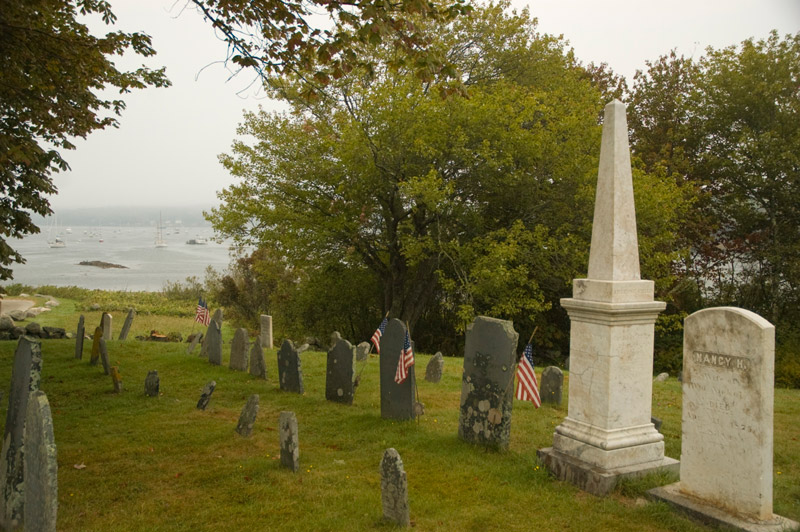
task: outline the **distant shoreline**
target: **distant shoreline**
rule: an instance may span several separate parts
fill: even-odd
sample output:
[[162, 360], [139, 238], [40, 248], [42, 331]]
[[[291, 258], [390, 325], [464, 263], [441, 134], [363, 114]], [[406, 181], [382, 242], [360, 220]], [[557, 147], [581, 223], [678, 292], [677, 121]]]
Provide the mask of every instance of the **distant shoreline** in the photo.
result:
[[98, 267], [104, 269], [116, 268], [121, 269], [128, 269], [128, 267], [126, 266], [116, 264], [97, 260], [92, 261], [82, 261], [77, 264], [84, 266], [91, 266]]

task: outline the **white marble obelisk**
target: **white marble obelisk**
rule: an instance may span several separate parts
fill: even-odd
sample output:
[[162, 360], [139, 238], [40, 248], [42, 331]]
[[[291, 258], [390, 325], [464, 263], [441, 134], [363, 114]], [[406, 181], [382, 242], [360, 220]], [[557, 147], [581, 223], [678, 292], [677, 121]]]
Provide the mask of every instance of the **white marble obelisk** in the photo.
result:
[[653, 301], [654, 282], [640, 279], [638, 245], [625, 106], [616, 100], [606, 105], [602, 138], [589, 264], [587, 278], [573, 280], [573, 298], [560, 300], [571, 319], [569, 399], [568, 417], [555, 429], [553, 447], [540, 450], [539, 455], [554, 475], [598, 496], [611, 492], [619, 477], [637, 475], [668, 466], [677, 472], [678, 462], [664, 456], [663, 437], [651, 422], [654, 322], [666, 303]]

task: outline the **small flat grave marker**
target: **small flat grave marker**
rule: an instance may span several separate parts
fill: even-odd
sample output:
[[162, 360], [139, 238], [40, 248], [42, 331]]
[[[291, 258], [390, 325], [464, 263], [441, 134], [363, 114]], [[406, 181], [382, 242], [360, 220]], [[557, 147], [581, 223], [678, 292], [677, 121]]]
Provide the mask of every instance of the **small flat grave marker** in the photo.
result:
[[145, 394], [150, 397], [158, 397], [159, 393], [160, 385], [160, 379], [157, 370], [150, 370], [145, 380]]
[[410, 527], [410, 513], [408, 499], [407, 479], [402, 460], [398, 452], [393, 448], [389, 448], [384, 453], [380, 466], [383, 518], [402, 527]]
[[541, 402], [557, 405], [561, 405], [563, 396], [564, 373], [557, 367], [553, 366], [549, 366], [543, 370], [541, 378], [540, 391]]

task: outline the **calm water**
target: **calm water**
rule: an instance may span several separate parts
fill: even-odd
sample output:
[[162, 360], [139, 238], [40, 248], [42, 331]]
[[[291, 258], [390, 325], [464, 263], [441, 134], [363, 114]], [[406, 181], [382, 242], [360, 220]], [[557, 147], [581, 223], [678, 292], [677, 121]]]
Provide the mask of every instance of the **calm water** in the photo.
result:
[[[206, 245], [187, 245], [187, 239], [210, 238], [213, 233], [209, 227], [196, 228], [190, 227], [181, 229], [179, 234], [163, 234], [167, 247], [155, 248], [156, 227], [72, 227], [71, 234], [62, 234], [67, 247], [61, 248], [49, 248], [47, 228], [37, 235], [30, 235], [20, 241], [11, 241], [11, 245], [23, 255], [28, 263], [13, 266], [14, 279], [3, 284], [16, 282], [33, 286], [47, 285], [64, 286], [76, 286], [93, 289], [140, 291], [159, 291], [166, 281], [183, 281], [189, 276], [196, 276], [202, 281], [208, 265], [221, 272], [230, 262], [229, 245], [210, 242]], [[122, 265], [129, 269], [103, 269], [91, 266], [80, 266], [79, 262], [96, 260]]]

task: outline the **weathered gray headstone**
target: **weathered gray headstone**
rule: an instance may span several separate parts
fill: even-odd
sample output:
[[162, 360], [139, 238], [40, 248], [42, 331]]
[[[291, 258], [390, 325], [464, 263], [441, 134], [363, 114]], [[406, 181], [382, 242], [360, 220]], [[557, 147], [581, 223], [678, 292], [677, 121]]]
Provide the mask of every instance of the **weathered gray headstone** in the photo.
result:
[[656, 376], [654, 380], [656, 382], [662, 382], [666, 381], [669, 377], [669, 373], [663, 372]]
[[790, 530], [800, 525], [773, 514], [773, 432], [775, 327], [754, 312], [732, 307], [702, 309], [684, 320], [682, 401], [683, 401], [680, 477], [679, 483], [649, 491], [655, 496], [705, 519], [744, 530]]
[[130, 308], [125, 320], [118, 339], [121, 340], [126, 340], [128, 335], [135, 315], [135, 311]]
[[[200, 351], [198, 356], [202, 358], [208, 358], [208, 331], [202, 338], [200, 342], [201, 342], [201, 346]], [[210, 329], [210, 324], [209, 327]]]
[[2, 504], [0, 508], [4, 512], [2, 516], [3, 527], [7, 530], [11, 530], [20, 525], [24, 510], [24, 428], [30, 394], [39, 390], [42, 360], [41, 353], [41, 344], [34, 338], [23, 336], [19, 339], [15, 353], [2, 451], [0, 458], [0, 481], [2, 481]]
[[300, 394], [304, 393], [303, 379], [299, 354], [292, 341], [286, 338], [277, 354], [279, 379], [279, 385], [281, 390]]
[[214, 391], [217, 383], [213, 380], [206, 384], [203, 390], [200, 398], [197, 404], [197, 409], [205, 410], [209, 403], [211, 396]]
[[244, 437], [249, 437], [252, 433], [253, 428], [259, 409], [259, 394], [252, 394], [249, 398], [242, 411], [236, 428], [237, 433]]
[[24, 433], [24, 448], [24, 531], [29, 532], [56, 532], [56, 526], [58, 502], [57, 475], [58, 468], [56, 446], [54, 439], [51, 411], [46, 394], [40, 390], [31, 394], [28, 402]]
[[212, 319], [209, 325], [204, 343], [210, 364], [221, 365], [222, 359], [222, 339], [220, 326], [218, 322]]
[[394, 381], [401, 352], [403, 348], [406, 332], [406, 327], [400, 320], [392, 319], [387, 323], [386, 328], [380, 340], [380, 381], [381, 403], [381, 417], [387, 419], [396, 419], [400, 420], [411, 419], [415, 418], [415, 401], [414, 397], [415, 385], [415, 366], [411, 366], [408, 370], [408, 376], [400, 385]]
[[355, 353], [355, 349], [347, 340], [339, 338], [327, 354], [326, 389], [326, 399], [330, 401], [346, 404], [352, 404], [354, 395], [353, 382], [353, 377], [354, 373], [353, 368]]
[[541, 378], [540, 389], [540, 398], [542, 403], [548, 403], [557, 405], [561, 405], [562, 401], [563, 393], [564, 374], [557, 366], [549, 366], [543, 370]]
[[115, 393], [121, 393], [123, 389], [122, 378], [118, 366], [112, 366], [110, 369], [110, 375], [111, 375]]
[[285, 411], [280, 413], [279, 422], [280, 446], [280, 456], [281, 464], [295, 472], [299, 469], [299, 451], [298, 424], [294, 412]]
[[112, 340], [112, 315], [108, 313], [103, 313], [101, 320], [102, 336], [106, 341]]
[[187, 354], [191, 354], [204, 337], [203, 333], [197, 332], [199, 333], [194, 334], [187, 348]]
[[110, 367], [108, 351], [105, 339], [101, 338], [99, 343], [100, 359], [104, 370], [104, 374], [109, 375], [110, 373]]
[[270, 315], [260, 315], [260, 322], [261, 330], [260, 334], [261, 340], [261, 345], [263, 349], [273, 349], [273, 341], [272, 318]]
[[266, 362], [263, 350], [261, 346], [261, 338], [257, 336], [250, 350], [249, 359], [250, 357], [249, 366], [249, 373], [256, 378], [267, 379], [267, 371]]
[[243, 328], [240, 328], [235, 331], [234, 337], [231, 343], [231, 351], [229, 364], [229, 368], [238, 371], [247, 371], [248, 362], [247, 358], [248, 336], [247, 330]]
[[429, 361], [426, 367], [425, 378], [426, 381], [434, 383], [439, 383], [443, 373], [444, 358], [441, 352], [437, 352]]
[[407, 479], [402, 460], [398, 452], [394, 448], [390, 448], [385, 451], [380, 465], [382, 506], [384, 519], [403, 527], [410, 527], [410, 513], [408, 499]]
[[368, 359], [372, 344], [369, 342], [362, 342], [357, 345], [356, 350], [356, 359], [358, 362], [362, 362]]
[[214, 313], [212, 316], [211, 320], [216, 322], [218, 325], [220, 329], [221, 329], [223, 322], [223, 310], [219, 307]]
[[85, 323], [84, 316], [80, 315], [76, 333], [75, 356], [76, 359], [82, 359], [83, 347], [85, 335]]
[[92, 350], [91, 349], [90, 365], [95, 365], [98, 363], [100, 356], [100, 341], [103, 337], [102, 327], [98, 326], [95, 330], [93, 337]]
[[458, 434], [463, 440], [497, 449], [507, 449], [510, 441], [510, 431], [513, 400], [513, 381], [516, 365], [516, 352], [518, 337], [510, 321], [478, 316], [467, 330], [462, 385]]
[[160, 381], [157, 370], [151, 370], [146, 377], [145, 382], [145, 395], [152, 397], [156, 397], [159, 395]]
[[337, 331], [334, 331], [331, 335], [329, 349], [332, 349], [336, 344], [342, 338], [341, 334]]

